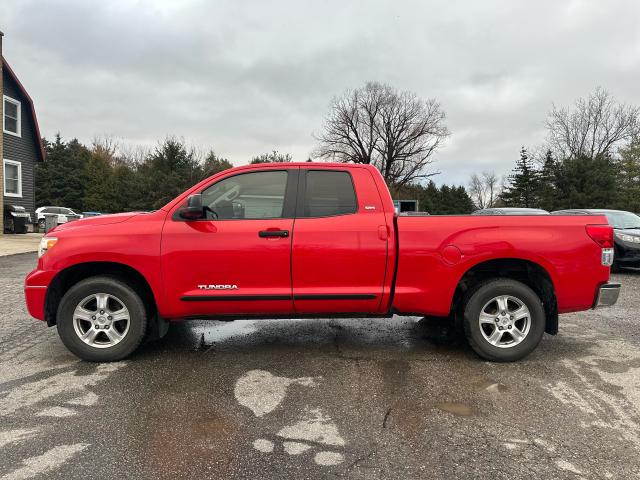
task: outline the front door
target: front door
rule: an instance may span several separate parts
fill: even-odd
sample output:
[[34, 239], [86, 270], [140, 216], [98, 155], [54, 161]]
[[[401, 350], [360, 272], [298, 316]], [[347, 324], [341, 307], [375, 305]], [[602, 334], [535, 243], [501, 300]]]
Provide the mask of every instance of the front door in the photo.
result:
[[175, 317], [206, 315], [231, 315], [260, 313], [287, 314], [293, 311], [291, 279], [291, 247], [296, 186], [298, 169], [279, 170], [269, 169], [236, 174], [219, 180], [202, 191], [203, 204], [207, 211], [207, 219], [187, 221], [172, 213], [167, 217], [162, 236], [162, 261], [163, 279], [171, 310], [168, 316]]

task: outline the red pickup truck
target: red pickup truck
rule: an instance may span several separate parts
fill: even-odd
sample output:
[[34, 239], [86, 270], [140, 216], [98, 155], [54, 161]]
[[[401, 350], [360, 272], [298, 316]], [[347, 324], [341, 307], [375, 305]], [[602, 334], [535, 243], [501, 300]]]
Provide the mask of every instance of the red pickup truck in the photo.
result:
[[389, 317], [395, 314], [448, 317], [462, 327], [471, 346], [485, 360], [514, 361], [527, 355], [538, 345], [544, 333], [557, 334], [559, 313], [579, 311], [617, 302], [620, 284], [608, 283], [613, 253], [613, 233], [604, 216], [398, 216], [382, 176], [373, 166], [352, 164], [288, 163], [244, 166], [228, 170], [204, 180], [158, 210], [146, 213], [125, 213], [83, 219], [56, 227], [42, 239], [37, 268], [25, 278], [25, 298], [31, 316], [56, 326], [63, 343], [77, 356], [90, 361], [115, 361], [130, 355], [144, 339], [163, 336], [170, 321], [188, 318], [363, 317]]

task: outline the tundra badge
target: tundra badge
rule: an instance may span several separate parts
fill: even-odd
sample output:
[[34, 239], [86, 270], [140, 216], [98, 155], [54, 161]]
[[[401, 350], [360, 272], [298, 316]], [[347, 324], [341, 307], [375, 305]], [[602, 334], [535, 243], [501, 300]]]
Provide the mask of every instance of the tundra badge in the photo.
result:
[[198, 285], [198, 289], [205, 290], [229, 290], [238, 289], [238, 286], [234, 284], [235, 285], [223, 284], [210, 284], [206, 285], [204, 284], [200, 284], [202, 285]]

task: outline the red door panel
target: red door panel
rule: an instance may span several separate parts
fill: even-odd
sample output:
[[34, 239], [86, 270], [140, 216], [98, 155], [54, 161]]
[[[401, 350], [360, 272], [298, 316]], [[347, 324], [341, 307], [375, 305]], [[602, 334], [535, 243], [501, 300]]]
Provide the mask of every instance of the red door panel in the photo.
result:
[[293, 312], [291, 277], [291, 248], [295, 199], [295, 186], [297, 182], [297, 169], [246, 173], [225, 177], [202, 190], [202, 203], [206, 208], [208, 219], [186, 221], [175, 215], [175, 210], [168, 215], [163, 229], [161, 251], [163, 279], [171, 308], [169, 317], [201, 316], [205, 315], [284, 314]]
[[[292, 231], [293, 222], [290, 218], [270, 220], [219, 221], [178, 222], [167, 220], [163, 233], [162, 250], [163, 274], [167, 294], [173, 299], [171, 303], [175, 308], [171, 315], [175, 317], [219, 314], [288, 313], [294, 311], [291, 297], [290, 264], [291, 237], [260, 237], [259, 232], [275, 229]], [[216, 289], [212, 286], [227, 286], [232, 287]]]
[[[386, 223], [380, 198], [369, 171], [354, 169], [353, 178], [356, 189], [357, 201], [355, 213], [304, 219], [304, 215], [314, 214], [323, 215], [330, 213], [333, 204], [330, 191], [326, 202], [309, 211], [299, 208], [295, 222], [292, 249], [292, 277], [295, 311], [302, 313], [377, 313], [380, 308], [386, 269], [387, 249]], [[298, 197], [298, 203], [309, 200], [303, 190]], [[301, 170], [300, 184], [305, 181], [305, 176]], [[321, 181], [319, 187], [324, 187]]]

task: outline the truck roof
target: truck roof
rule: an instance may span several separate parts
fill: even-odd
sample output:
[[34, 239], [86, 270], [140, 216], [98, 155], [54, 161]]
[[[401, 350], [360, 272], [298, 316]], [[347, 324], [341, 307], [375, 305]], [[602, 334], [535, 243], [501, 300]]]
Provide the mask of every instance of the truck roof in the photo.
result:
[[373, 165], [369, 164], [335, 162], [284, 162], [262, 163], [251, 164], [235, 166], [233, 169], [256, 168], [271, 167], [287, 168], [291, 167], [306, 167], [311, 168], [315, 167], [344, 168], [365, 168], [377, 170]]

